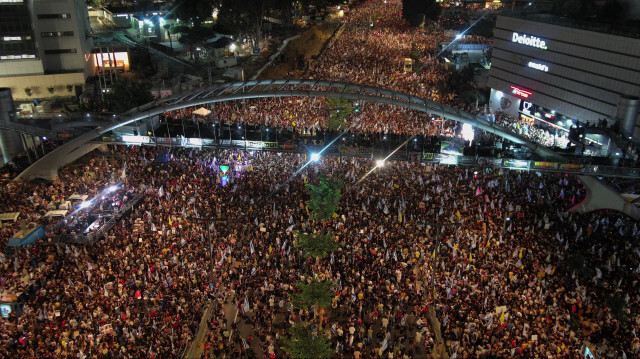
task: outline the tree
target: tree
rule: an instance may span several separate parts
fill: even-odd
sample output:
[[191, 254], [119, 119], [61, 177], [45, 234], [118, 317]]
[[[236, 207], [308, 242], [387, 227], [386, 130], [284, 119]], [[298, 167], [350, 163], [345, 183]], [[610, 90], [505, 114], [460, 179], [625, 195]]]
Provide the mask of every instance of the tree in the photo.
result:
[[346, 127], [345, 123], [346, 121], [354, 111], [354, 109], [352, 101], [348, 99], [335, 98], [331, 98], [327, 100], [327, 109], [329, 112], [329, 124], [328, 126], [330, 130], [338, 130], [344, 127]]
[[118, 113], [122, 113], [133, 108], [150, 102], [154, 99], [149, 90], [150, 86], [149, 84], [141, 82], [132, 82], [124, 80], [116, 80], [105, 96], [106, 107], [111, 112]]
[[435, 20], [440, 16], [441, 9], [438, 3], [434, 0], [402, 0], [402, 16], [413, 26], [418, 26], [427, 20]]
[[296, 323], [291, 329], [291, 336], [288, 338], [283, 338], [284, 345], [282, 349], [289, 354], [290, 357], [294, 359], [319, 359], [330, 358], [333, 354], [330, 339], [325, 335], [321, 333], [312, 325], [300, 323]]
[[333, 293], [331, 289], [333, 287], [333, 283], [328, 281], [320, 281], [316, 279], [312, 279], [309, 283], [303, 282], [296, 283], [296, 287], [301, 292], [291, 294], [291, 302], [296, 308], [300, 308], [306, 310], [313, 306], [317, 308], [323, 308], [330, 305], [333, 297]]
[[212, 16], [212, 13], [214, 6], [213, 2], [210, 0], [181, 0], [177, 5], [174, 11], [174, 15], [178, 18], [188, 21], [192, 21], [194, 25], [198, 26], [208, 17]]
[[181, 35], [178, 42], [188, 48], [193, 60], [193, 56], [195, 48], [199, 46], [204, 44], [207, 40], [215, 35], [215, 31], [213, 29], [201, 26], [195, 26], [191, 27], [185, 26], [176, 26], [174, 29], [174, 33], [180, 33]]
[[297, 231], [293, 233], [297, 236], [297, 240], [295, 243], [295, 248], [300, 248], [309, 255], [317, 259], [322, 258], [334, 251], [340, 246], [335, 240], [335, 233], [329, 232], [322, 234], [307, 234]]
[[327, 221], [333, 218], [333, 214], [338, 210], [341, 197], [341, 193], [340, 189], [342, 186], [342, 181], [332, 181], [326, 178], [319, 178], [319, 185], [307, 184], [306, 186], [311, 197], [307, 204], [312, 213], [310, 217], [313, 220]]

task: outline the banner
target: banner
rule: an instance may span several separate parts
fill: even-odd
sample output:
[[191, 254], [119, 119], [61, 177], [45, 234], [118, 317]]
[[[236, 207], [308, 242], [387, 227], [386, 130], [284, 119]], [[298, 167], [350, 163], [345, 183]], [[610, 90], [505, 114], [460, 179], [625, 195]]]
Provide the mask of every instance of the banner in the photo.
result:
[[434, 158], [434, 153], [423, 153], [422, 160], [425, 161], [434, 161], [435, 157]]
[[557, 169], [558, 167], [558, 163], [553, 162], [541, 161], [534, 161], [536, 162], [532, 162], [532, 168], [551, 169]]
[[494, 158], [479, 157], [477, 161], [480, 166], [488, 166], [497, 167], [501, 166], [502, 162], [502, 159]]
[[560, 168], [564, 170], [581, 170], [585, 168], [585, 165], [581, 164], [563, 163], [564, 164], [560, 164]]
[[503, 159], [503, 166], [507, 167], [518, 168], [528, 168], [530, 162], [522, 160], [505, 159], [504, 161]]

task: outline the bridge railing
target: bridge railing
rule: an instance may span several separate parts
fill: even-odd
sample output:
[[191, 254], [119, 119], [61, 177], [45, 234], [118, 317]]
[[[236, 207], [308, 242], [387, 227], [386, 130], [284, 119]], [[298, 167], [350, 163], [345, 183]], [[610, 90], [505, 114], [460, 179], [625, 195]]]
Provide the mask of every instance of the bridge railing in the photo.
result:
[[[360, 146], [352, 142], [345, 144], [338, 141], [325, 148], [322, 143], [308, 142], [304, 144], [298, 140], [270, 141], [223, 139], [211, 139], [176, 137], [130, 136], [113, 135], [103, 136], [102, 141], [114, 144], [149, 146], [184, 147], [189, 148], [229, 148], [259, 151], [288, 152], [305, 153], [322, 151], [323, 156], [339, 156], [372, 158], [385, 157], [389, 155], [388, 146]], [[437, 153], [407, 145], [392, 155], [389, 160], [400, 160], [452, 165], [490, 167], [530, 171], [551, 172], [614, 177], [627, 177], [640, 178], [640, 167], [628, 167], [598, 164], [597, 158], [592, 158], [592, 163], [584, 162], [590, 158], [580, 157], [570, 163], [565, 163], [542, 159], [533, 160], [523, 159], [476, 156], [466, 156], [459, 152]]]

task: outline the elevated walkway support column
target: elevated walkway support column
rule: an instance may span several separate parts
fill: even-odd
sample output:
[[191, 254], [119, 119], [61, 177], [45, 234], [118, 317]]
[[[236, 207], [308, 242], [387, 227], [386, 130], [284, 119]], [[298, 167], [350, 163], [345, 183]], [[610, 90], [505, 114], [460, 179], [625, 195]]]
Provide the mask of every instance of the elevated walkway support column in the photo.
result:
[[628, 201], [613, 189], [601, 182], [596, 177], [590, 176], [583, 175], [578, 176], [587, 189], [587, 196], [582, 202], [569, 209], [569, 212], [586, 213], [597, 210], [604, 209], [613, 209], [621, 212], [636, 220], [640, 220], [640, 210], [633, 203]]
[[[2, 156], [0, 159], [0, 165], [4, 165], [13, 159], [17, 155], [25, 150], [22, 144], [22, 140], [20, 134], [14, 131], [4, 129], [0, 129], [0, 151]], [[6, 123], [13, 122], [15, 115], [15, 107], [11, 91], [9, 88], [0, 88], [0, 122]]]
[[65, 165], [72, 162], [95, 149], [107, 145], [101, 144], [86, 143], [99, 136], [99, 128], [91, 131], [70, 141], [64, 145], [57, 148], [53, 151], [44, 156], [20, 174], [15, 180], [31, 180], [37, 178], [52, 180], [58, 177], [58, 170]]

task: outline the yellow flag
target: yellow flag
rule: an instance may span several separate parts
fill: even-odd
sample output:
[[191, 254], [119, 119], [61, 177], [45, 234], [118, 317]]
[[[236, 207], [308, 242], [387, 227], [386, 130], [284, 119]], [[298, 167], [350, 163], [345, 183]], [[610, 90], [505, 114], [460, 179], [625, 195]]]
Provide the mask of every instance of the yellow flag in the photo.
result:
[[469, 261], [472, 262], [473, 260], [471, 253], [469, 256]]
[[272, 251], [273, 250], [271, 245], [270, 245], [268, 250], [270, 254]]
[[458, 209], [456, 212], [456, 216], [460, 219], [461, 219], [461, 215]]
[[397, 184], [392, 185], [395, 187], [393, 188], [399, 188], [399, 185]]
[[519, 255], [520, 260], [523, 256], [523, 248], [521, 248], [519, 254]]
[[505, 319], [505, 314], [506, 313], [502, 312], [500, 318], [500, 323], [504, 323]]
[[250, 169], [250, 171], [253, 171], [253, 167], [251, 164]]
[[402, 223], [403, 219], [402, 213], [399, 213], [398, 216], [399, 223]]
[[172, 225], [171, 217], [169, 215], [168, 222], [171, 227]]
[[436, 253], [435, 248], [433, 252], [432, 258], [436, 258]]
[[309, 214], [309, 210], [307, 205], [306, 204], [305, 209], [308, 216]]
[[239, 162], [241, 159], [242, 159], [240, 154], [238, 157]]

